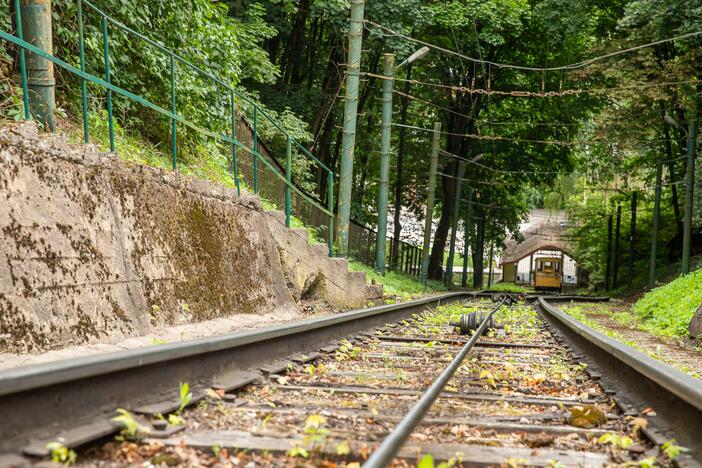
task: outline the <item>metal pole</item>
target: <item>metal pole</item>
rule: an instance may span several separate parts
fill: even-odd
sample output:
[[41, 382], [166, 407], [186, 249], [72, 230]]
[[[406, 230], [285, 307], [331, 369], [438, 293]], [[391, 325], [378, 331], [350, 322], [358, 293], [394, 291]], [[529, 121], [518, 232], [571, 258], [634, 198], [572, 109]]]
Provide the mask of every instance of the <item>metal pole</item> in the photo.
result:
[[692, 224], [693, 200], [694, 175], [697, 127], [696, 110], [694, 110], [689, 120], [688, 125], [687, 158], [686, 191], [685, 189], [685, 214], [684, 221], [683, 242], [682, 261], [681, 270], [683, 274], [689, 273], [690, 267], [691, 234]]
[[384, 54], [384, 74], [385, 78], [382, 83], [383, 95], [381, 134], [380, 174], [379, 187], [378, 212], [378, 232], [376, 245], [376, 255], [375, 270], [381, 274], [385, 274], [385, 250], [387, 227], [387, 214], [389, 183], [389, 162], [391, 150], [391, 135], [392, 109], [394, 54]]
[[[493, 279], [493, 271], [494, 247], [494, 243], [491, 239], [490, 248], [489, 263], [489, 267], [488, 287], [489, 289], [492, 285]], [[492, 235], [492, 230], [491, 233]]]
[[253, 186], [254, 194], [258, 194], [258, 127], [258, 115], [257, 108], [254, 104], [253, 117], [253, 140], [252, 144], [253, 150]]
[[619, 258], [620, 239], [621, 225], [621, 205], [618, 205], [617, 210], [616, 220], [615, 239], [614, 254], [613, 261], [613, 273], [612, 288], [615, 289], [618, 287], [618, 280]]
[[649, 288], [653, 288], [655, 285], [656, 275], [657, 237], [659, 224], [660, 208], [662, 173], [662, 163], [658, 163], [656, 169], [656, 179], [654, 205], [653, 222], [651, 237], [651, 249], [649, 267], [649, 277], [648, 284]]
[[[24, 48], [18, 46], [19, 54], [19, 65], [23, 94], [24, 120], [31, 120], [30, 99], [29, 101], [28, 83], [26, 61], [25, 52]], [[23, 41], [22, 15], [19, 0], [14, 0], [14, 4], [16, 28], [16, 36]]]
[[[108, 21], [106, 16], [102, 16], [103, 45], [105, 72], [105, 81], [109, 84], [111, 81], [110, 73], [109, 52], [108, 27]], [[107, 100], [108, 124], [110, 147], [110, 152], [115, 152], [114, 130], [112, 98], [112, 91], [108, 88], [106, 91]]]
[[612, 242], [613, 220], [613, 216], [611, 213], [608, 218], [608, 232], [606, 252], [606, 259], [605, 282], [605, 289], [607, 292], [610, 288], [611, 283], [610, 280], [611, 271], [612, 249]]
[[339, 189], [338, 202], [339, 206], [338, 213], [336, 248], [337, 254], [343, 257], [348, 257], [349, 230], [353, 176], [353, 166], [360, 73], [364, 11], [364, 0], [352, 0], [350, 20], [349, 39], [349, 48], [347, 66], [346, 99], [345, 103]]
[[[171, 103], [171, 112], [176, 115], [177, 112], [175, 78], [175, 60], [174, 53], [170, 53], [170, 81]], [[177, 126], [175, 117], [171, 119], [172, 157], [172, 169], [177, 171]]]
[[236, 116], [236, 105], [235, 94], [232, 89], [230, 96], [231, 106], [231, 133], [233, 142], [232, 145], [232, 168], [238, 196], [241, 194], [239, 177], [238, 170], [238, 150], [236, 142], [237, 127]]
[[291, 189], [292, 179], [291, 181], [292, 173], [292, 141], [290, 137], [287, 138], [286, 161], [286, 174], [285, 197], [285, 221], [286, 227], [290, 227], [291, 209]]
[[[28, 53], [26, 57], [26, 72], [28, 76], [27, 82], [31, 112], [43, 125], [45, 129], [53, 132], [56, 128], [55, 113], [55, 88], [54, 67], [52, 62], [36, 54]], [[49, 54], [53, 55], [52, 27], [51, 0], [25, 0], [20, 3], [21, 13], [22, 31], [28, 42]]]
[[434, 127], [429, 176], [426, 213], [423, 245], [421, 267], [419, 279], [423, 282], [426, 282], [428, 275], [429, 258], [431, 237], [431, 232], [436, 183], [436, 176], [438, 165], [438, 157], [440, 141], [441, 122], [435, 122]]
[[466, 210], [464, 241], [464, 250], [463, 267], [461, 283], [462, 287], [467, 287], [467, 276], [468, 260], [470, 240], [472, 231], [472, 205], [473, 189], [469, 187], [468, 194], [468, 198]]
[[453, 219], [451, 233], [451, 237], [448, 260], [447, 258], [446, 274], [444, 278], [445, 283], [448, 288], [452, 288], [453, 272], [453, 268], [455, 253], [455, 246], [457, 235], [457, 231], [458, 219], [460, 211], [460, 202], [462, 194], [462, 180], [465, 174], [465, 161], [461, 160], [458, 163], [454, 202], [453, 205]]
[[327, 210], [329, 211], [328, 226], [328, 242], [329, 256], [333, 258], [334, 252], [334, 200], [333, 196], [334, 190], [334, 181], [333, 172], [328, 171], [327, 176]]
[[629, 247], [628, 270], [628, 283], [630, 290], [633, 286], [634, 268], [635, 243], [636, 235], [636, 220], [637, 198], [637, 193], [635, 190], [632, 194], [631, 205], [631, 221], [630, 226]]
[[[85, 54], [84, 31], [84, 23], [82, 11], [83, 0], [78, 0], [77, 11], [79, 31], [79, 59], [81, 71], [85, 72]], [[83, 125], [84, 141], [87, 145], [89, 142], [89, 133], [88, 108], [87, 81], [81, 77], [81, 99], [82, 103]]]

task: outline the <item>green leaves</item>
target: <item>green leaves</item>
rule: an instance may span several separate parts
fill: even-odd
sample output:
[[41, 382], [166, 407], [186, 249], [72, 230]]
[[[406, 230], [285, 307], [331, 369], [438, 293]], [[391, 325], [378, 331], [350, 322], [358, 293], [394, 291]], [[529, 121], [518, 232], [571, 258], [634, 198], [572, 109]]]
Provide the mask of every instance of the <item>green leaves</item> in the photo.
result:
[[633, 312], [644, 320], [643, 328], [660, 335], [667, 336], [685, 336], [688, 331], [688, 325], [696, 310], [702, 302], [702, 268], [662, 286], [654, 289], [647, 293], [634, 304], [632, 308]]
[[53, 463], [59, 463], [65, 466], [69, 466], [75, 462], [77, 458], [77, 455], [75, 451], [66, 447], [66, 446], [59, 442], [51, 442], [46, 445], [46, 448], [50, 451], [51, 455], [51, 459]]
[[117, 440], [123, 441], [126, 440], [135, 440], [150, 433], [150, 428], [147, 427], [139, 423], [130, 412], [121, 408], [116, 409], [118, 416], [111, 418], [112, 421], [122, 426], [121, 433], [117, 436]]
[[181, 413], [182, 411], [192, 400], [193, 395], [189, 388], [189, 384], [187, 383], [180, 383], [180, 390], [179, 394], [180, 398], [180, 405], [176, 413]]

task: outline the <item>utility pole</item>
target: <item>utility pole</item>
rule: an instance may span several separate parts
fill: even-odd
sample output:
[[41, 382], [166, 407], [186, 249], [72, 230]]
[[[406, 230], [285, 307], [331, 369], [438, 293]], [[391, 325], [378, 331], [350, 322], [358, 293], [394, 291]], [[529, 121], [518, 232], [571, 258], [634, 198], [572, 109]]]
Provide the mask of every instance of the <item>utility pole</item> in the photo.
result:
[[441, 122], [435, 122], [432, 145], [428, 188], [426, 213], [421, 268], [419, 278], [421, 282], [426, 283], [428, 274], [431, 234], [436, 183], [436, 175], [438, 167], [438, 158], [440, 142]]
[[[489, 263], [489, 267], [488, 272], [489, 272], [488, 281], [488, 289], [492, 286], [493, 282], [493, 269], [494, 249], [495, 243], [491, 240], [490, 247]], [[491, 234], [493, 233], [491, 230]]]
[[660, 211], [661, 188], [662, 178], [662, 163], [658, 163], [656, 169], [656, 179], [654, 205], [653, 222], [651, 237], [651, 246], [649, 268], [649, 275], [648, 284], [649, 288], [655, 287], [656, 273], [657, 239]]
[[613, 220], [613, 216], [611, 213], [608, 218], [608, 228], [606, 254], [606, 259], [605, 282], [605, 291], [609, 291], [611, 283], [610, 280], [611, 271], [612, 249], [612, 242]]
[[637, 199], [637, 191], [632, 192], [631, 205], [631, 220], [630, 227], [628, 269], [628, 283], [630, 290], [633, 286], [634, 268], [635, 243], [636, 237], [636, 221]]
[[618, 285], [619, 252], [620, 237], [621, 225], [621, 205], [618, 205], [617, 210], [616, 222], [615, 237], [615, 241], [613, 263], [613, 275], [612, 288], [616, 289]]
[[469, 248], [472, 231], [472, 205], [473, 189], [469, 187], [468, 194], [468, 198], [466, 210], [464, 242], [464, 250], [463, 267], [461, 283], [462, 287], [467, 287], [467, 274], [468, 262]]
[[685, 274], [689, 273], [690, 266], [691, 237], [693, 202], [694, 176], [696, 145], [697, 123], [696, 109], [693, 109], [688, 124], [687, 157], [687, 166], [686, 181], [683, 244], [681, 272]]
[[359, 89], [364, 13], [364, 0], [352, 0], [350, 19], [349, 38], [349, 48], [347, 64], [347, 70], [346, 97], [344, 115], [339, 191], [337, 232], [336, 241], [337, 245], [336, 250], [337, 254], [342, 257], [348, 257], [349, 231], [353, 174], [353, 165]]
[[379, 188], [378, 211], [378, 226], [376, 244], [376, 257], [375, 268], [378, 273], [385, 275], [385, 256], [387, 225], [387, 215], [389, 180], [389, 163], [391, 148], [391, 134], [394, 61], [394, 54], [384, 54], [384, 79], [382, 84], [383, 94], [381, 133], [380, 181]]
[[[28, 78], [28, 87], [31, 112], [43, 125], [45, 129], [53, 132], [56, 128], [55, 111], [55, 88], [54, 67], [52, 62], [33, 53], [27, 51], [26, 58], [26, 66]], [[15, 2], [15, 6], [19, 5], [22, 21], [22, 31], [26, 41], [49, 54], [53, 55], [52, 24], [51, 0], [24, 0], [20, 2]]]
[[462, 192], [462, 181], [465, 174], [465, 161], [461, 160], [458, 163], [453, 212], [453, 220], [452, 224], [451, 237], [448, 260], [447, 259], [446, 273], [444, 276], [444, 281], [447, 287], [450, 289], [452, 288], [454, 258], [455, 256], [455, 246], [457, 235], [457, 231], [458, 219], [460, 211], [460, 203]]

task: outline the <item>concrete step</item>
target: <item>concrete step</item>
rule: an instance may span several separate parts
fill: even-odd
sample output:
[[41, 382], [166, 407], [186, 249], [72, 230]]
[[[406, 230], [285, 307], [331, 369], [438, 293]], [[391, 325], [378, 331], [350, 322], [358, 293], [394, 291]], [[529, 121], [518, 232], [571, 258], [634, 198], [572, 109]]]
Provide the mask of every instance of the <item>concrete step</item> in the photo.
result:
[[314, 249], [321, 254], [328, 255], [329, 251], [328, 246], [326, 243], [314, 243], [316, 244], [311, 244], [313, 248]]
[[309, 233], [307, 229], [303, 228], [290, 228], [291, 231], [297, 235], [305, 240], [309, 245]]
[[331, 261], [344, 268], [348, 269], [348, 260], [345, 258], [340, 258], [334, 257], [329, 259], [331, 260]]

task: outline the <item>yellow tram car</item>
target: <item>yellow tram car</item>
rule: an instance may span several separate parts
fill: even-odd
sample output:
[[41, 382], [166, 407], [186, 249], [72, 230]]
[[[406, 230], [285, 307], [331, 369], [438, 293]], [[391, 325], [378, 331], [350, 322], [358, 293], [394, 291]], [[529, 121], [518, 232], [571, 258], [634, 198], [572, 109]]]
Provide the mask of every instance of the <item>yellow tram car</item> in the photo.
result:
[[534, 280], [534, 288], [537, 290], [561, 290], [561, 283], [562, 261], [561, 257], [540, 257], [535, 259], [536, 268]]

